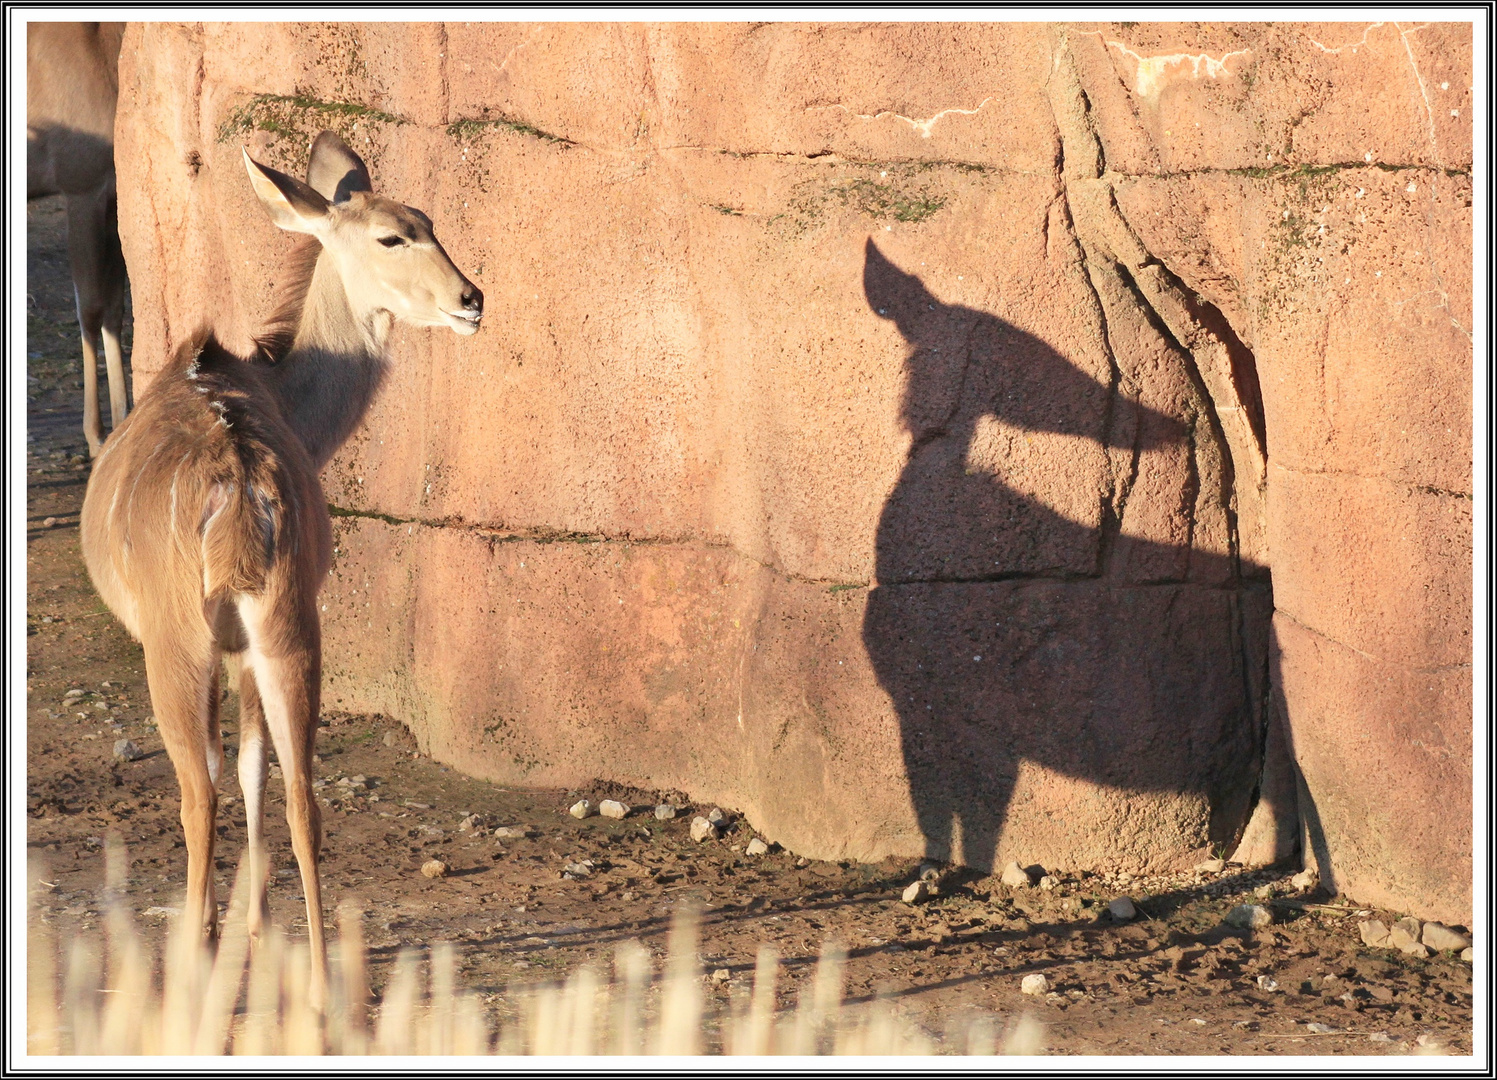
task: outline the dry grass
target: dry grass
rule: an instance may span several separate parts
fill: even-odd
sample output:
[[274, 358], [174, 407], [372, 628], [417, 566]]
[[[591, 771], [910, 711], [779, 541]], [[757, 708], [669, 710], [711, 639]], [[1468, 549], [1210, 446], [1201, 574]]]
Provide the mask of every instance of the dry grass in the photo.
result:
[[709, 1009], [698, 953], [696, 913], [679, 914], [671, 931], [665, 970], [657, 986], [648, 950], [633, 940], [618, 947], [611, 974], [584, 965], [561, 984], [511, 988], [505, 1011], [514, 1017], [500, 1024], [479, 998], [459, 987], [455, 950], [444, 943], [430, 948], [428, 965], [410, 948], [399, 955], [381, 1002], [370, 1001], [360, 912], [346, 907], [338, 912], [339, 937], [330, 953], [330, 1003], [324, 1016], [307, 1003], [309, 951], [271, 928], [252, 955], [245, 932], [243, 867], [235, 887], [216, 953], [175, 927], [159, 960], [146, 948], [122, 902], [123, 851], [110, 848], [104, 941], [75, 937], [64, 955], [33, 907], [39, 868], [33, 867], [28, 942], [28, 1049], [31, 1054], [339, 1055], [593, 1055], [597, 1054], [870, 1055], [933, 1054], [939, 1049], [983, 1055], [1039, 1053], [1042, 1035], [1040, 1024], [1026, 1015], [1002, 1031], [994, 1018], [980, 1018], [948, 1036], [944, 1048], [882, 998], [861, 1009], [843, 1003], [844, 951], [829, 942], [795, 1009], [775, 1009], [779, 962], [772, 946], [760, 946], [752, 989], [734, 995], [726, 1009]]

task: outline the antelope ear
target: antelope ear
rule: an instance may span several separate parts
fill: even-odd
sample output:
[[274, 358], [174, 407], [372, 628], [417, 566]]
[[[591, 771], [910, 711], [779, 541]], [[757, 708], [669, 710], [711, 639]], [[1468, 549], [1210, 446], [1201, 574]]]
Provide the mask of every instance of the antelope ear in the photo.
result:
[[363, 160], [332, 131], [324, 131], [319, 134], [312, 147], [308, 168], [307, 183], [334, 204], [344, 203], [353, 192], [372, 193], [372, 185], [368, 171]]
[[317, 191], [293, 177], [259, 164], [249, 157], [247, 149], [243, 149], [244, 161], [256, 195], [274, 223], [283, 230], [316, 235], [321, 233], [328, 218], [329, 205], [327, 200]]

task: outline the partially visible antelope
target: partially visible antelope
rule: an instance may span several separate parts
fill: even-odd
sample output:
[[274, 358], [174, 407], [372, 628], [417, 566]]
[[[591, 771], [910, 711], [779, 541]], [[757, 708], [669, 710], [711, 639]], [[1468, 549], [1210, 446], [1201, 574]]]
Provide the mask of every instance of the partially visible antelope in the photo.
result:
[[467, 336], [479, 330], [483, 295], [449, 260], [424, 213], [373, 193], [365, 163], [333, 133], [323, 131], [312, 147], [306, 184], [243, 156], [254, 191], [277, 227], [306, 236], [293, 251], [276, 314], [257, 337], [254, 356], [236, 357], [205, 330], [177, 351], [106, 445], [93, 470], [81, 518], [82, 553], [99, 594], [142, 645], [156, 719], [179, 781], [188, 854], [188, 891], [183, 916], [211, 938], [217, 934], [213, 865], [218, 780], [223, 758], [218, 714], [220, 657], [239, 669], [241, 724], [238, 772], [246, 806], [252, 891], [248, 917], [251, 940], [258, 940], [265, 916], [263, 809], [270, 734], [285, 775], [288, 823], [304, 889], [313, 958], [312, 999], [325, 1002], [325, 950], [318, 865], [321, 835], [310, 770], [320, 706], [320, 627], [316, 598], [331, 559], [331, 525], [317, 474], [364, 417], [387, 371], [386, 344], [394, 322], [448, 328]]
[[101, 344], [106, 362], [113, 427], [118, 429], [128, 412], [121, 336], [127, 278], [118, 231], [113, 141], [123, 23], [32, 22], [27, 25], [27, 199], [59, 194], [66, 196], [68, 249], [82, 342], [84, 394], [84, 432], [91, 458], [98, 455], [103, 439], [97, 372]]

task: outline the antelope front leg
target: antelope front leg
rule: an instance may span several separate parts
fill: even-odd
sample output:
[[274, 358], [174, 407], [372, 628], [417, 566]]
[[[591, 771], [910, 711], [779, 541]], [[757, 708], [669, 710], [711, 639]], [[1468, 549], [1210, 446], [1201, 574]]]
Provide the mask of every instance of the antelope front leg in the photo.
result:
[[112, 417], [112, 431], [120, 426], [128, 414], [128, 402], [123, 350], [121, 340], [121, 314], [116, 314], [111, 321], [107, 316], [101, 330], [105, 356]]
[[112, 430], [117, 430], [128, 415], [128, 395], [121, 336], [123, 327], [128, 280], [118, 232], [117, 212], [112, 196], [107, 203], [104, 235], [101, 242], [104, 246], [104, 255], [100, 269], [102, 304], [101, 332], [105, 357], [112, 418]]
[[[76, 311], [81, 334], [84, 392], [84, 431], [90, 458], [98, 457], [104, 437], [99, 399], [98, 366], [104, 310], [104, 299], [101, 294], [101, 261], [104, 257], [101, 234], [106, 218], [97, 197], [90, 195], [69, 195], [67, 200], [70, 267], [74, 283]], [[123, 387], [123, 363], [121, 359], [121, 383]]]

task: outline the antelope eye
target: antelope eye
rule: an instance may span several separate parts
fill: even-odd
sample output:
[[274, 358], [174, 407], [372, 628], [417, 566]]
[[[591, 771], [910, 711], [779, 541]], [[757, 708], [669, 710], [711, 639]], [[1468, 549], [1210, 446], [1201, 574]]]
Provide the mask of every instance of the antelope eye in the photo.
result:
[[406, 243], [405, 238], [398, 235], [393, 235], [380, 238], [378, 242], [389, 249]]

